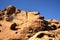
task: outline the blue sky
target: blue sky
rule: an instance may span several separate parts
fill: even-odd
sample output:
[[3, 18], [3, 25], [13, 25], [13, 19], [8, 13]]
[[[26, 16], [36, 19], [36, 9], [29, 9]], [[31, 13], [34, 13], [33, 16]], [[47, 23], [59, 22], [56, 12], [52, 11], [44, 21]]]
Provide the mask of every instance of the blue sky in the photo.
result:
[[24, 10], [29, 11], [29, 10], [33, 11], [37, 11], [41, 13], [40, 15], [44, 16], [46, 20], [47, 19], [54, 19], [52, 18], [59, 20], [60, 22], [60, 0], [0, 0], [0, 10], [2, 10], [6, 7], [10, 5], [12, 5], [21, 10]]

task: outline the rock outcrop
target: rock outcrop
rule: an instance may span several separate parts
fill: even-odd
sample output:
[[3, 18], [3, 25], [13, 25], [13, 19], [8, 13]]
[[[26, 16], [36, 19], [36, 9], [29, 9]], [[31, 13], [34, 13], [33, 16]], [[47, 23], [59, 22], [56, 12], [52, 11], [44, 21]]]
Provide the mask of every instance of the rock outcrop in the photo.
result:
[[60, 22], [59, 21], [55, 19], [47, 20], [44, 19], [44, 16], [39, 16], [40, 13], [38, 12], [34, 12], [28, 11], [30, 12], [22, 11], [11, 5], [7, 7], [3, 10], [0, 10], [0, 40], [60, 40]]

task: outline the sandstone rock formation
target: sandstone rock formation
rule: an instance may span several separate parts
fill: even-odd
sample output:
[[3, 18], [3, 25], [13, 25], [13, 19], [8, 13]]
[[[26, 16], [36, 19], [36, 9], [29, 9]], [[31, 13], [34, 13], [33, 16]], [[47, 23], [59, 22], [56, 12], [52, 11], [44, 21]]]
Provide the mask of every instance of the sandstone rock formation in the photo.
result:
[[55, 19], [47, 20], [44, 19], [44, 16], [39, 16], [40, 13], [38, 12], [34, 12], [28, 11], [30, 12], [22, 11], [11, 5], [7, 7], [3, 10], [0, 10], [0, 40], [60, 40], [60, 22], [59, 21]]

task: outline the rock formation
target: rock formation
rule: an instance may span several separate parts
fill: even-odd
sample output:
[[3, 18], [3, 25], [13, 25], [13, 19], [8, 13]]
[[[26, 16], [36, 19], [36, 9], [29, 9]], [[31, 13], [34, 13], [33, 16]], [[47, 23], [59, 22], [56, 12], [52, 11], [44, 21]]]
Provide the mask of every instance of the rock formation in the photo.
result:
[[30, 12], [22, 11], [11, 5], [7, 7], [3, 10], [0, 10], [0, 40], [60, 40], [60, 22], [59, 21], [55, 19], [47, 20], [44, 19], [44, 16], [39, 16], [40, 13], [38, 12], [34, 12], [28, 11]]

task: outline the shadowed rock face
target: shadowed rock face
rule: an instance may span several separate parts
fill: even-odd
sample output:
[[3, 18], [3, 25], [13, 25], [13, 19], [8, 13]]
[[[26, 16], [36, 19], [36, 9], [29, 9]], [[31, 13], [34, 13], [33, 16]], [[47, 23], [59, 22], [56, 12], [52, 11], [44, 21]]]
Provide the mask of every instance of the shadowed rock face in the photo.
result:
[[44, 17], [43, 16], [39, 16], [40, 13], [39, 12], [35, 12], [27, 11], [29, 12], [23, 11], [22, 11], [11, 5], [7, 7], [3, 10], [0, 10], [0, 40], [60, 40], [60, 22], [58, 20], [54, 19], [48, 20], [44, 20]]

